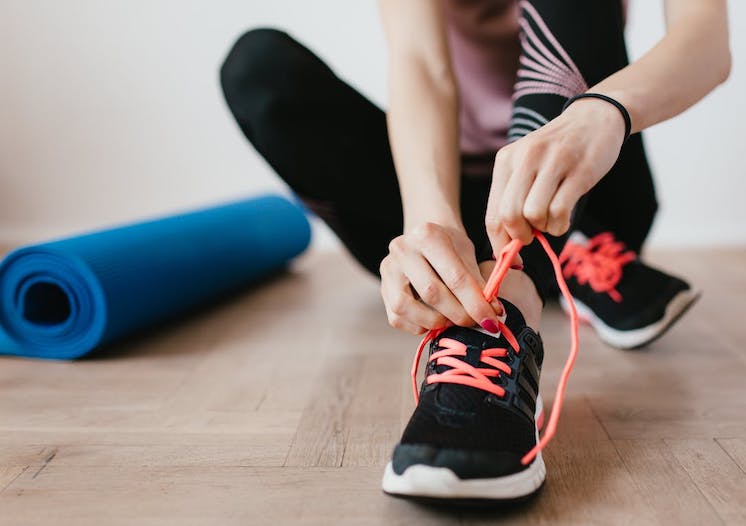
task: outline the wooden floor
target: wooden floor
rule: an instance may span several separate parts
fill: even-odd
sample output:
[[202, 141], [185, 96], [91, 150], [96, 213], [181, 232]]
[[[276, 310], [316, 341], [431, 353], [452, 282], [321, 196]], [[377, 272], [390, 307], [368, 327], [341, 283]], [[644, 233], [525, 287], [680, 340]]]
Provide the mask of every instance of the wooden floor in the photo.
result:
[[[407, 372], [417, 339], [387, 328], [375, 283], [340, 253], [313, 254], [300, 260], [289, 274], [189, 319], [111, 348], [91, 359], [69, 364], [0, 358], [0, 525], [236, 524], [309, 525], [524, 524], [746, 524], [746, 249], [725, 251], [656, 253], [652, 260], [687, 277], [704, 290], [703, 298], [670, 334], [644, 351], [627, 352], [606, 348], [587, 327], [581, 331], [581, 353], [571, 379], [558, 435], [545, 454], [549, 479], [537, 500], [517, 510], [472, 514], [429, 509], [384, 496], [380, 490], [381, 471], [413, 407]], [[542, 330], [548, 355], [541, 383], [549, 402], [570, 341], [565, 317], [555, 309], [548, 311]]]

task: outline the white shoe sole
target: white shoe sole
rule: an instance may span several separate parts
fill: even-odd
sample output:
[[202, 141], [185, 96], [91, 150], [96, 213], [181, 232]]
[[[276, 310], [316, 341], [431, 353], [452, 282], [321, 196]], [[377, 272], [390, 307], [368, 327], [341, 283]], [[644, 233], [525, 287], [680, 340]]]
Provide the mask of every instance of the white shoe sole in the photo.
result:
[[[605, 323], [587, 306], [579, 300], [574, 299], [575, 304], [579, 317], [590, 324], [597, 333], [602, 341], [614, 347], [622, 349], [632, 349], [644, 346], [661, 336], [673, 325], [700, 296], [700, 292], [689, 289], [678, 293], [667, 305], [664, 315], [659, 321], [642, 328], [630, 330], [619, 330], [611, 327]], [[564, 311], [569, 313], [569, 308], [564, 297], [560, 297], [560, 303]]]
[[[434, 467], [421, 464], [408, 467], [400, 476], [394, 472], [391, 462], [386, 466], [382, 486], [385, 493], [395, 496], [444, 500], [471, 500], [504, 501], [519, 499], [533, 495], [542, 485], [546, 476], [546, 468], [540, 451], [533, 462], [523, 471], [502, 477], [475, 479], [461, 479], [450, 469], [443, 467]], [[536, 422], [543, 420], [541, 397], [537, 399]], [[538, 442], [539, 429], [537, 425], [536, 437]]]

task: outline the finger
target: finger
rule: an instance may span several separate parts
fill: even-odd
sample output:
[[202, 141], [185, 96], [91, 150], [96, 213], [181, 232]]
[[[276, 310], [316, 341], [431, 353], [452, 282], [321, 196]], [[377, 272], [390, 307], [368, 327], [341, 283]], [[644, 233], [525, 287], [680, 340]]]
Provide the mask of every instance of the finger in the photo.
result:
[[523, 215], [530, 223], [536, 229], [543, 232], [547, 231], [549, 218], [549, 206], [562, 180], [561, 173], [550, 170], [541, 170], [535, 180], [525, 200], [523, 207]]
[[500, 201], [499, 219], [503, 228], [512, 239], [518, 239], [524, 244], [530, 243], [533, 237], [532, 226], [523, 214], [523, 210], [526, 198], [532, 186], [537, 174], [533, 171], [519, 171], [513, 173], [503, 191]]
[[560, 236], [569, 230], [572, 212], [579, 199], [588, 189], [576, 178], [570, 177], [566, 177], [559, 186], [549, 206], [549, 215], [547, 227], [547, 231], [554, 236]]
[[493, 257], [497, 258], [504, 247], [510, 240], [506, 233], [503, 232], [500, 216], [500, 205], [505, 186], [507, 185], [510, 174], [510, 168], [504, 156], [499, 152], [497, 156], [493, 170], [491, 185], [485, 217], [485, 224], [488, 236], [492, 249]]
[[[481, 262], [480, 268], [486, 279], [490, 277], [494, 271], [497, 264], [497, 262], [493, 260]], [[501, 303], [497, 297], [493, 297], [490, 302], [491, 307], [499, 318], [504, 315], [504, 307]], [[486, 282], [482, 288], [484, 292], [490, 292], [492, 291], [485, 291], [487, 286]]]
[[[499, 262], [501, 254], [507, 245], [512, 239], [502, 227], [499, 230], [490, 234], [490, 240], [493, 247], [501, 247], [495, 250], [495, 259]], [[517, 253], [510, 264], [512, 268], [523, 269], [523, 260], [519, 253]]]
[[389, 325], [394, 328], [410, 334], [416, 335], [420, 335], [426, 332], [427, 329], [418, 325], [411, 323], [400, 317], [392, 316], [394, 317], [389, 316]]
[[477, 284], [478, 288], [483, 289], [485, 284], [474, 250], [470, 250], [467, 254], [467, 252], [456, 251], [458, 255], [469, 272], [474, 278]]
[[382, 267], [382, 273], [381, 290], [389, 322], [394, 327], [418, 334], [428, 329], [444, 327], [448, 323], [444, 316], [416, 299], [413, 294], [409, 281], [400, 271], [394, 264], [387, 268]]
[[[496, 321], [497, 316], [491, 305], [484, 299], [483, 288], [464, 264], [450, 242], [435, 246], [423, 247], [423, 254], [442, 281], [466, 312], [468, 318], [457, 321], [453, 320], [456, 324], [464, 326], [476, 324], [482, 325], [485, 320]], [[437, 309], [441, 312], [447, 315], [443, 310]]]
[[455, 235], [448, 235], [456, 253], [475, 279], [480, 287], [484, 284], [481, 274], [474, 244], [465, 233], [458, 233]]
[[[510, 162], [510, 155], [505, 153], [509, 150], [507, 147], [500, 150], [496, 157], [487, 209], [485, 217], [485, 223], [488, 236], [493, 252], [493, 257], [497, 260], [505, 246], [511, 239], [509, 235], [504, 231], [500, 218], [500, 205], [501, 197], [507, 184], [511, 173]], [[511, 264], [515, 268], [523, 268], [523, 262], [520, 255], [517, 253]]]
[[386, 310], [389, 323], [393, 327], [418, 334], [430, 329], [441, 328], [448, 324], [446, 318], [428, 306], [415, 299], [413, 295], [404, 293], [401, 291], [388, 292], [389, 298]]
[[418, 254], [417, 259], [409, 258], [406, 262], [402, 262], [402, 269], [416, 292], [425, 304], [444, 316], [454, 324], [464, 326], [470, 326], [475, 323], [455, 296], [432, 267], [426, 256]]

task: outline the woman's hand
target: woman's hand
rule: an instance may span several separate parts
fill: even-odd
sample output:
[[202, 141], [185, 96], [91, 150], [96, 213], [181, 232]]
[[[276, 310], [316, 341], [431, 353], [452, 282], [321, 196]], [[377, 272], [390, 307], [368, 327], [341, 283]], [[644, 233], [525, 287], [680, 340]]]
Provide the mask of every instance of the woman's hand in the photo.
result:
[[582, 99], [575, 102], [561, 115], [544, 126], [500, 150], [496, 157], [485, 222], [494, 253], [498, 254], [511, 239], [518, 239], [526, 245], [533, 240], [532, 228], [557, 236], [564, 234], [570, 227], [571, 214], [580, 197], [590, 190], [612, 167], [617, 160], [624, 138], [625, 122], [617, 108], [605, 101], [594, 99]]
[[456, 325], [469, 326], [480, 324], [489, 330], [497, 330], [495, 309], [484, 299], [482, 291], [484, 284], [476, 259], [473, 244], [461, 227], [447, 227], [431, 222], [425, 222], [394, 239], [389, 246], [390, 252], [380, 264], [381, 290], [389, 322], [393, 327], [415, 334], [420, 334], [430, 329], [444, 327], [449, 321]]

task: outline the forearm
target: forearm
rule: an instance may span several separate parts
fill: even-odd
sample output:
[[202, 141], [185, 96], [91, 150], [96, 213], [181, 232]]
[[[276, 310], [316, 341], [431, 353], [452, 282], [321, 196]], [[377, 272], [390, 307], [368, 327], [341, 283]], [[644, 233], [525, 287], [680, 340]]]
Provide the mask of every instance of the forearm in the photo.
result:
[[693, 1], [669, 0], [667, 7], [668, 30], [666, 36], [653, 48], [641, 58], [588, 90], [606, 94], [623, 103], [631, 115], [632, 132], [637, 132], [675, 116], [693, 105], [727, 78], [730, 68], [730, 58], [725, 0]]
[[438, 78], [415, 60], [407, 64], [393, 64], [390, 78], [390, 104], [388, 114], [389, 134], [399, 181], [404, 210], [405, 228], [427, 221], [437, 222], [448, 226], [460, 225], [459, 198], [458, 97], [452, 76], [445, 71]]
[[435, 222], [447, 227], [459, 227], [461, 223], [459, 201], [458, 93], [452, 69], [445, 27], [444, 14], [441, 3], [430, 0], [380, 0], [380, 7], [389, 49], [389, 108], [387, 116], [390, 141], [400, 186], [406, 230], [424, 222]]

